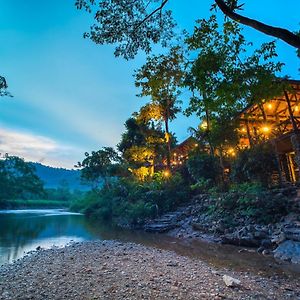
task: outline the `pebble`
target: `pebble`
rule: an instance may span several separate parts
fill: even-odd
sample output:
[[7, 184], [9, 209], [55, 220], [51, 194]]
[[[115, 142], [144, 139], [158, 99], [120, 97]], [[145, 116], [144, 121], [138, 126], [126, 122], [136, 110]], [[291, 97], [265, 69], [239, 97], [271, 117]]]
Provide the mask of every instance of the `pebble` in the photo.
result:
[[[278, 277], [274, 280], [246, 272], [233, 271], [226, 269], [216, 269], [201, 261], [181, 256], [173, 252], [151, 248], [131, 243], [123, 243], [111, 241], [93, 242], [78, 243], [66, 247], [62, 250], [56, 249], [37, 251], [15, 263], [0, 267], [0, 300], [19, 300], [23, 299], [50, 300], [72, 299], [76, 300], [87, 299], [128, 299], [132, 300], [143, 299], [189, 299], [193, 300], [200, 299], [274, 299], [274, 290], [276, 290], [276, 299], [300, 299], [300, 289], [297, 279], [283, 278]], [[235, 280], [239, 278], [242, 285], [234, 288], [228, 288], [220, 275], [224, 273]], [[126, 261], [120, 253], [126, 253]], [[277, 286], [284, 286], [285, 289], [276, 289]]]

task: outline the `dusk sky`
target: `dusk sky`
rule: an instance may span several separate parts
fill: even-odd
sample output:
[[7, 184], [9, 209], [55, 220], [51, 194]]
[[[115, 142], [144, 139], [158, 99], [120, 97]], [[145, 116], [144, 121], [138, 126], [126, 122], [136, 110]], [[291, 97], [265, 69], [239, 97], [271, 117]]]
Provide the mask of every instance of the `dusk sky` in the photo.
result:
[[[13, 98], [0, 98], [0, 153], [7, 153], [23, 157], [27, 160], [36, 161], [49, 165], [71, 168], [78, 161], [83, 159], [85, 151], [97, 150], [104, 146], [114, 146], [119, 142], [126, 119], [145, 102], [135, 96], [138, 92], [134, 86], [133, 71], [145, 63], [145, 55], [139, 55], [135, 60], [127, 61], [113, 56], [113, 47], [96, 45], [89, 40], [83, 38], [83, 34], [93, 22], [92, 15], [75, 9], [74, 0], [0, 0], [0, 31], [1, 41], [0, 55], [1, 67], [0, 74], [6, 78]], [[271, 25], [296, 30], [300, 28], [300, 0], [247, 0], [243, 14], [260, 20]], [[212, 0], [171, 1], [171, 7], [180, 28], [191, 29], [196, 19], [209, 17]], [[296, 56], [295, 49], [279, 41], [278, 46], [279, 60], [287, 64], [280, 76], [287, 75], [294, 79], [299, 79], [299, 60]], [[175, 132], [179, 142], [188, 137], [187, 127], [197, 126], [198, 119], [181, 117], [171, 123], [171, 130]], [[260, 42], [273, 39], [248, 28], [245, 32], [247, 40]]]

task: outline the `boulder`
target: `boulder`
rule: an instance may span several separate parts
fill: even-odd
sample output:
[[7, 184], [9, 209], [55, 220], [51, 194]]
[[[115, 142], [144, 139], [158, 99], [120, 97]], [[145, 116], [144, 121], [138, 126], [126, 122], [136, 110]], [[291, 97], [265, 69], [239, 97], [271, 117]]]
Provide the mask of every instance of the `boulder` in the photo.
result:
[[241, 282], [239, 282], [241, 281], [237, 279], [227, 275], [223, 275], [223, 280], [226, 286], [229, 287], [234, 287], [239, 286]]
[[282, 232], [277, 235], [273, 236], [271, 242], [273, 243], [280, 244], [286, 240], [286, 237], [284, 233]]
[[286, 240], [278, 246], [274, 252], [274, 258], [286, 261], [290, 261], [292, 263], [296, 264], [300, 264], [300, 242], [288, 240]]
[[291, 228], [286, 228], [284, 229], [284, 233], [287, 239], [300, 242], [300, 228], [298, 227], [295, 227]]

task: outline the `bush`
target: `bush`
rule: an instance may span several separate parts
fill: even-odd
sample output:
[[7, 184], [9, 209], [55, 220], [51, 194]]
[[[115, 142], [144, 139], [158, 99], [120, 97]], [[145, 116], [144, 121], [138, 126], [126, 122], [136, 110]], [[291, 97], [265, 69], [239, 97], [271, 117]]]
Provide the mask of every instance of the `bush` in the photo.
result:
[[240, 152], [232, 167], [231, 178], [237, 183], [249, 182], [250, 181], [259, 183], [266, 187], [271, 184], [271, 177], [274, 172], [278, 171], [278, 166], [275, 154], [271, 144], [260, 144], [252, 148], [244, 150]]
[[152, 218], [158, 215], [175, 208], [189, 199], [190, 195], [188, 187], [184, 182], [180, 174], [175, 174], [166, 179], [162, 172], [158, 172], [152, 179], [147, 182], [142, 182], [126, 179], [121, 179], [113, 183], [110, 189], [104, 188], [99, 191], [91, 191], [82, 201], [76, 202], [72, 205], [72, 209], [81, 211], [90, 216], [105, 220], [121, 221], [122, 223], [135, 224], [143, 223], [147, 219]]
[[212, 185], [217, 183], [218, 182], [222, 172], [222, 170], [220, 166], [219, 161], [217, 157], [214, 157], [206, 153], [197, 153], [190, 157], [187, 162], [187, 167], [190, 174], [193, 179], [196, 183], [200, 181], [201, 180], [206, 180], [210, 181]]
[[248, 184], [234, 185], [229, 192], [219, 196], [215, 201], [214, 210], [211, 210], [212, 213], [219, 213], [224, 216], [232, 216], [246, 218], [251, 218], [256, 222], [266, 224], [276, 222], [283, 216], [284, 216], [290, 211], [290, 200], [285, 196], [281, 194], [275, 194], [258, 184]]

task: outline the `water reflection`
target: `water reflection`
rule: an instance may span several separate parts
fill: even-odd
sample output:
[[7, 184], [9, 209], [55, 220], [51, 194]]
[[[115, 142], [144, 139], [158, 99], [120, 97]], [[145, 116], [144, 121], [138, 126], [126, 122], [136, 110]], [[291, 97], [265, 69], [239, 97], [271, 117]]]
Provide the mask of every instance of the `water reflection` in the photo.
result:
[[85, 220], [83, 216], [62, 211], [63, 210], [18, 210], [14, 211], [0, 211], [0, 264], [10, 262], [21, 257], [27, 252], [35, 249], [39, 246], [45, 248], [49, 248], [53, 246], [64, 246], [71, 241], [81, 241], [93, 238], [85, 229], [83, 224]]
[[61, 247], [73, 241], [76, 242], [95, 239], [106, 240], [112, 239], [127, 242], [133, 242], [142, 244], [148, 246], [174, 251], [181, 255], [187, 256], [203, 260], [217, 267], [223, 267], [259, 273], [263, 275], [272, 275], [275, 273], [297, 276], [300, 272], [299, 268], [288, 266], [277, 265], [272, 258], [265, 258], [258, 254], [246, 252], [240, 253], [238, 247], [210, 243], [198, 241], [180, 240], [163, 235], [121, 229], [87, 219], [83, 215], [70, 213], [62, 210], [53, 210], [46, 210], [0, 211], [0, 265], [4, 263], [10, 262], [23, 256], [27, 252], [35, 249], [39, 246], [43, 248], [49, 248], [53, 246]]

